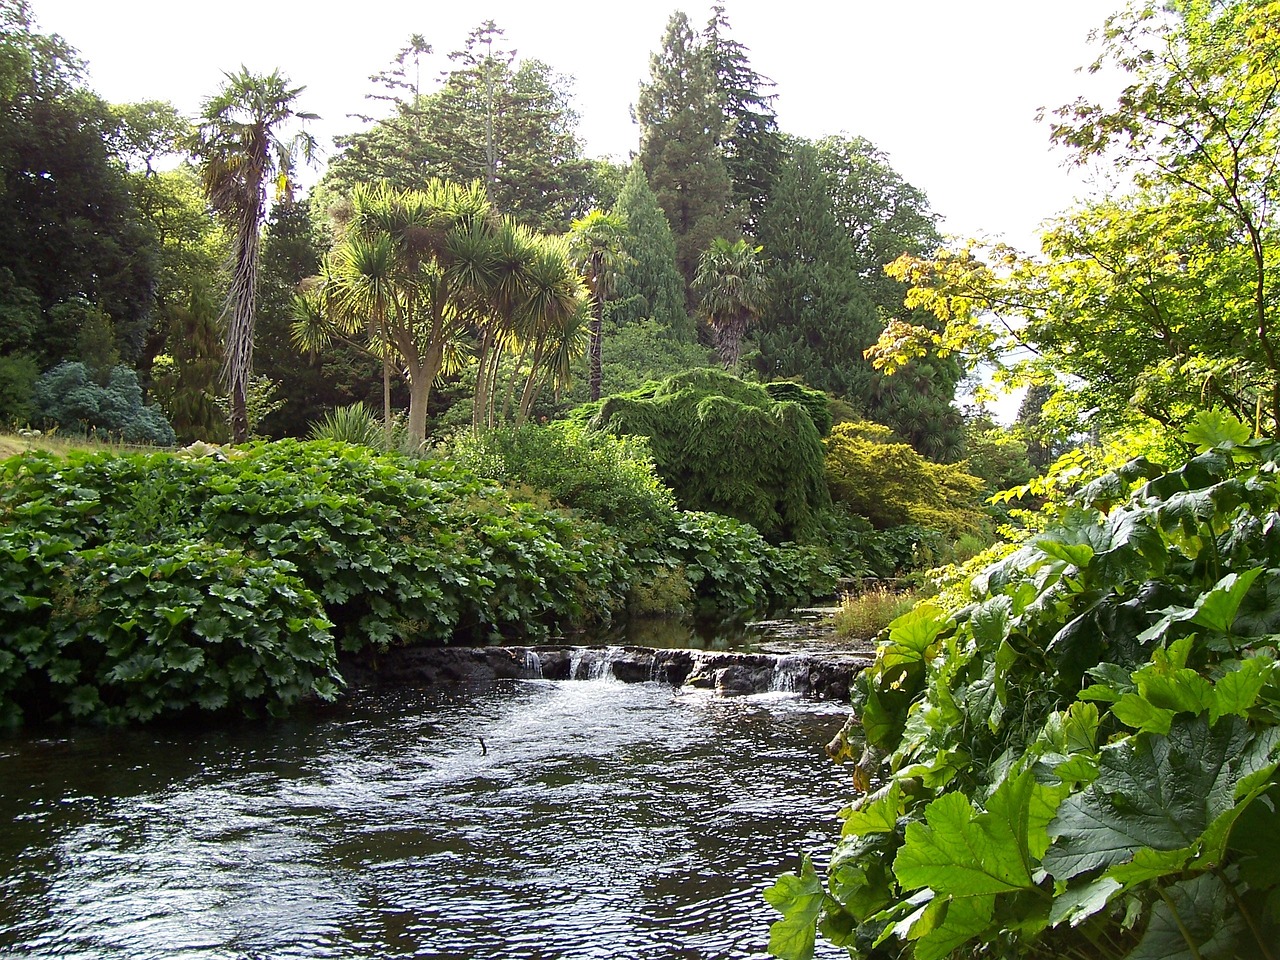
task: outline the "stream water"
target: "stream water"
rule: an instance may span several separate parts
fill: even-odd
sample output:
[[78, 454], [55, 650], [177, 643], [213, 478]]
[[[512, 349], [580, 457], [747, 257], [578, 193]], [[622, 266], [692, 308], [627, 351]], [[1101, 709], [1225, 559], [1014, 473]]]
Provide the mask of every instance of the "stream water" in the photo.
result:
[[652, 683], [622, 684], [605, 678], [585, 681], [512, 681], [448, 690], [361, 693], [334, 707], [286, 722], [8, 736], [0, 748], [0, 956], [210, 960], [274, 960], [278, 958], [682, 958], [762, 958], [773, 913], [760, 894], [779, 872], [798, 867], [800, 852], [820, 853], [832, 844], [836, 811], [850, 796], [847, 776], [823, 757], [822, 747], [846, 719], [843, 706], [776, 694], [724, 699]]

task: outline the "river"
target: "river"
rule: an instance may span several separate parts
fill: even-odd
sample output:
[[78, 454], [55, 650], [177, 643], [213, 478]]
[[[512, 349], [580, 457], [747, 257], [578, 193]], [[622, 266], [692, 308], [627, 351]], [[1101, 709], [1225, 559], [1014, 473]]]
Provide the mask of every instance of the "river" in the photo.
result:
[[131, 730], [21, 733], [0, 738], [0, 953], [20, 957], [241, 960], [288, 958], [568, 958], [696, 960], [763, 957], [773, 913], [760, 894], [779, 872], [798, 867], [800, 853], [830, 849], [839, 808], [851, 795], [847, 774], [824, 759], [822, 747], [846, 719], [843, 705], [776, 693], [732, 698], [651, 683], [623, 684], [608, 679], [507, 681], [452, 689], [364, 692], [291, 720]]

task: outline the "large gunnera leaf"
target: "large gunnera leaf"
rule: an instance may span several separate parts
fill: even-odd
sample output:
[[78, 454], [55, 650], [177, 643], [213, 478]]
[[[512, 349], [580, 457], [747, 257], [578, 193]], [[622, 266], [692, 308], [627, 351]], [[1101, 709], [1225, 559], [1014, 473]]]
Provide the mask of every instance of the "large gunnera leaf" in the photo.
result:
[[1129, 863], [1137, 852], [1147, 847], [1159, 851], [1187, 850], [1183, 863], [1197, 852], [1213, 862], [1220, 857], [1232, 824], [1249, 802], [1266, 788], [1275, 770], [1280, 729], [1273, 728], [1255, 736], [1240, 717], [1224, 718], [1211, 728], [1204, 716], [1174, 720], [1168, 735], [1137, 734], [1101, 751], [1098, 778], [1085, 790], [1064, 800], [1048, 830], [1055, 841], [1044, 856], [1043, 867], [1060, 882], [1089, 871]]

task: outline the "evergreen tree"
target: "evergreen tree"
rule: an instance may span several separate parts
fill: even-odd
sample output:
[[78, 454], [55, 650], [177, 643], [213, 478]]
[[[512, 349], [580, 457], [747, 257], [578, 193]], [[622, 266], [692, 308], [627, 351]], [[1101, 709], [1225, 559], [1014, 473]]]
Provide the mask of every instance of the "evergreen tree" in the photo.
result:
[[906, 252], [919, 257], [931, 254], [942, 241], [926, 194], [906, 181], [891, 166], [886, 155], [862, 137], [832, 136], [816, 142], [820, 166], [825, 174], [835, 217], [848, 236], [855, 266], [868, 297], [877, 308], [891, 316], [903, 316], [906, 285], [885, 275], [884, 267]]
[[[738, 237], [736, 213], [732, 210], [732, 183], [719, 148], [723, 123], [715, 76], [705, 47], [699, 43], [686, 15], [677, 11], [669, 19], [661, 50], [650, 57], [651, 80], [642, 86], [634, 115], [641, 128], [640, 163], [666, 217], [675, 240], [677, 266], [688, 285], [697, 273], [698, 259], [716, 237]], [[692, 306], [692, 295], [687, 293], [687, 303]]]
[[877, 339], [880, 327], [874, 307], [863, 293], [846, 237], [834, 215], [814, 146], [799, 140], [781, 170], [772, 199], [761, 221], [761, 240], [768, 258], [769, 302], [759, 324], [757, 369], [764, 378], [801, 377], [812, 386], [846, 398], [865, 414], [869, 413], [874, 374], [861, 352]]
[[320, 421], [329, 410], [361, 401], [377, 407], [381, 402], [381, 364], [376, 358], [341, 342], [321, 353], [300, 355], [291, 335], [294, 296], [300, 284], [319, 273], [323, 247], [306, 200], [277, 203], [272, 212], [265, 230], [261, 258], [255, 355], [255, 369], [274, 382], [284, 405], [265, 419], [258, 429], [267, 436], [305, 436], [311, 424]]
[[0, 261], [9, 273], [0, 289], [0, 314], [27, 315], [27, 308], [34, 305], [40, 317], [16, 343], [17, 327], [0, 334], [0, 340], [10, 341], [3, 354], [47, 368], [72, 355], [80, 330], [58, 330], [53, 312], [58, 305], [87, 301], [108, 317], [115, 349], [129, 363], [140, 357], [151, 318], [157, 243], [137, 215], [125, 171], [110, 142], [118, 124], [108, 105], [84, 86], [85, 68], [77, 53], [60, 36], [40, 34], [26, 0], [0, 0]]
[[392, 102], [392, 113], [367, 130], [337, 139], [341, 151], [333, 160], [317, 194], [325, 203], [346, 197], [356, 184], [384, 182], [399, 190], [420, 189], [433, 177], [460, 183], [481, 180], [495, 209], [538, 231], [560, 232], [590, 209], [598, 174], [595, 162], [583, 158], [569, 80], [538, 60], [518, 60], [515, 51], [499, 47], [504, 32], [489, 20], [470, 34], [465, 47], [449, 55], [453, 65], [436, 91], [422, 92], [419, 59], [431, 49], [416, 36], [387, 70], [371, 79], [387, 91], [371, 96]]
[[748, 234], [755, 236], [783, 158], [784, 151], [773, 105], [776, 95], [764, 92], [775, 84], [751, 68], [745, 45], [728, 38], [729, 24], [723, 5], [714, 5], [712, 18], [703, 34], [708, 58], [722, 112], [720, 146], [732, 185], [732, 200], [743, 219], [743, 226]]
[[633, 163], [612, 212], [623, 220], [626, 230], [622, 246], [629, 259], [620, 272], [608, 315], [616, 325], [621, 326], [650, 317], [677, 339], [690, 341], [694, 335], [694, 327], [685, 304], [684, 281], [676, 266], [676, 247], [669, 225], [654, 193], [649, 187], [641, 164]]

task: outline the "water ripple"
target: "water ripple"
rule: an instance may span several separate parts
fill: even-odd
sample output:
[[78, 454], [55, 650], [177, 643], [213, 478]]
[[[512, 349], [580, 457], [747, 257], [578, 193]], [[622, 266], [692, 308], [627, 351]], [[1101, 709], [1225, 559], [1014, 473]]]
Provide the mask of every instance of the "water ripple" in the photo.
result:
[[625, 685], [601, 681], [507, 683], [477, 689], [359, 695], [339, 709], [289, 723], [192, 731], [87, 733], [59, 740], [6, 740], [0, 757], [0, 879], [0, 953], [96, 960], [119, 957], [250, 960], [261, 957], [524, 959], [761, 958], [772, 914], [759, 895], [775, 875], [829, 842], [836, 810], [847, 798], [847, 781], [820, 753], [844, 718], [840, 708], [776, 695], [731, 700], [681, 694], [655, 684]]

